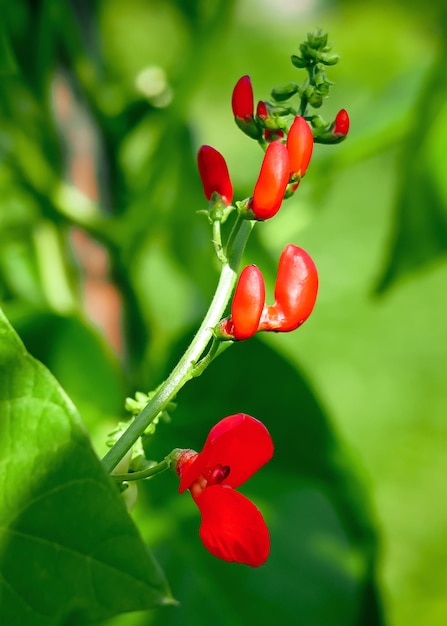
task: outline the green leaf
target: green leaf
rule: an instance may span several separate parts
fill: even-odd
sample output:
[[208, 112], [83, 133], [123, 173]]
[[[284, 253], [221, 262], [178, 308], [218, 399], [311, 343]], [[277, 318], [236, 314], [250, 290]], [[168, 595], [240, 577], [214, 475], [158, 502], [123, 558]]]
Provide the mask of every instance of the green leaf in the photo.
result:
[[63, 386], [80, 411], [91, 436], [98, 424], [103, 425], [105, 418], [111, 416], [115, 419], [123, 413], [123, 399], [126, 395], [123, 374], [117, 359], [103, 337], [95, 327], [76, 315], [61, 316], [48, 311], [42, 311], [26, 308], [5, 308], [6, 313], [25, 344], [29, 352], [51, 370]]
[[404, 184], [397, 202], [393, 239], [385, 269], [379, 281], [377, 288], [378, 293], [384, 292], [397, 280], [424, 268], [441, 256], [447, 254], [447, 213], [441, 193], [430, 171], [425, 167], [421, 167], [410, 180], [406, 180]]
[[415, 108], [409, 133], [402, 147], [398, 194], [391, 247], [387, 263], [376, 289], [379, 293], [384, 291], [400, 278], [425, 267], [447, 253], [447, 210], [440, 186], [436, 179], [433, 164], [430, 157], [436, 137], [445, 125], [445, 102], [447, 94], [447, 79], [445, 71], [445, 57], [447, 50], [447, 44], [444, 39], [420, 92], [419, 101]]
[[0, 75], [16, 73], [17, 69], [16, 63], [3, 25], [0, 24]]
[[123, 612], [150, 608], [173, 602], [163, 574], [142, 541], [115, 488], [104, 472], [92, 449], [76, 410], [57, 382], [44, 366], [29, 355], [4, 316], [0, 313], [0, 471], [1, 482], [0, 503], [0, 623], [10, 626], [56, 626], [64, 624], [70, 618], [97, 620]]

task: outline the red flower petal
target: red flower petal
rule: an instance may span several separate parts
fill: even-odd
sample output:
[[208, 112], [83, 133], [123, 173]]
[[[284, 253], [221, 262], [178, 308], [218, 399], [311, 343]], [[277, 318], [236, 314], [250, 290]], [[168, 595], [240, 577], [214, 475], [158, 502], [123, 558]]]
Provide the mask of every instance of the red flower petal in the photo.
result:
[[265, 308], [259, 326], [259, 330], [270, 330], [286, 332], [297, 329], [309, 316], [315, 305], [318, 289], [318, 273], [314, 262], [307, 252], [294, 244], [288, 244], [284, 249], [280, 258], [277, 277], [275, 285], [275, 304]]
[[269, 532], [261, 513], [253, 503], [240, 493], [228, 486], [215, 485], [206, 488], [195, 501], [202, 515], [202, 523], [200, 529], [200, 537], [206, 549], [215, 556], [229, 562], [235, 562], [257, 567], [263, 564], [269, 555], [270, 547], [270, 541]]
[[244, 268], [240, 275], [232, 301], [231, 314], [233, 325], [233, 334], [235, 339], [240, 340], [244, 340], [250, 338], [256, 333], [265, 303], [265, 287], [263, 275], [259, 269], [254, 265], [249, 265]]
[[278, 211], [282, 203], [289, 179], [290, 167], [288, 150], [284, 144], [279, 140], [275, 140], [269, 144], [265, 153], [258, 179], [255, 185], [251, 204], [251, 208], [257, 220], [264, 220], [273, 217]]
[[287, 148], [289, 153], [290, 163], [290, 171], [292, 175], [297, 175], [304, 176], [308, 167], [312, 154], [314, 143], [313, 133], [309, 125], [303, 117], [297, 116], [290, 128], [287, 139]]
[[212, 469], [218, 465], [230, 467], [229, 475], [220, 483], [236, 488], [247, 480], [273, 456], [273, 443], [267, 428], [259, 421], [248, 415], [240, 413], [224, 418], [211, 429], [202, 451], [195, 460], [186, 470], [181, 478], [179, 489], [180, 494], [190, 487], [203, 473], [206, 467]]
[[293, 330], [307, 319], [313, 310], [316, 300], [318, 288], [318, 273], [314, 261], [305, 250], [292, 244], [288, 244], [284, 249], [280, 259], [277, 278], [275, 286], [275, 300], [279, 304], [286, 319], [281, 330]]

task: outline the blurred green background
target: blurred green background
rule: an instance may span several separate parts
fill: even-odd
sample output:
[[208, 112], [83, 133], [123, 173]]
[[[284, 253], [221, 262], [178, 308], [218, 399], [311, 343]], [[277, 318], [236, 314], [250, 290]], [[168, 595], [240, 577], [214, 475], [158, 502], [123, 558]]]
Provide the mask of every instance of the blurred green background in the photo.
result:
[[[79, 408], [99, 454], [105, 453], [104, 438], [123, 414], [124, 395], [154, 388], [166, 375], [204, 313], [217, 278], [206, 220], [195, 212], [206, 207], [195, 163], [197, 147], [206, 142], [225, 154], [239, 199], [250, 195], [263, 156], [258, 147], [235, 127], [229, 101], [238, 77], [250, 74], [257, 99], [268, 99], [272, 87], [304, 77], [288, 61], [308, 32], [321, 26], [342, 58], [327, 74], [336, 83], [321, 113], [329, 120], [343, 107], [351, 114], [349, 139], [339, 146], [316, 146], [312, 163], [299, 190], [272, 221], [258, 226], [246, 250], [246, 263], [258, 263], [266, 277], [271, 299], [279, 251], [290, 241], [308, 249], [320, 270], [320, 290], [315, 313], [298, 332], [274, 337], [266, 335], [230, 349], [202, 377], [184, 388], [171, 425], [161, 425], [149, 452], [159, 459], [175, 446], [200, 448], [211, 425], [227, 414], [244, 410], [263, 420], [273, 434], [277, 451], [272, 462], [247, 484], [245, 491], [264, 511], [272, 533], [272, 555], [266, 567], [254, 571], [217, 561], [205, 552], [197, 537], [198, 513], [188, 496], [179, 496], [174, 474], [143, 485], [134, 515], [144, 537], [165, 570], [180, 607], [117, 617], [109, 625], [208, 624], [405, 625], [445, 626], [447, 618], [447, 507], [444, 489], [446, 471], [447, 271], [447, 72], [447, 15], [444, 3], [269, 0], [167, 0], [23, 1], [6, 6], [1, 52], [0, 101], [0, 301], [30, 351], [50, 367]], [[72, 183], [95, 201], [91, 204], [72, 190]]]

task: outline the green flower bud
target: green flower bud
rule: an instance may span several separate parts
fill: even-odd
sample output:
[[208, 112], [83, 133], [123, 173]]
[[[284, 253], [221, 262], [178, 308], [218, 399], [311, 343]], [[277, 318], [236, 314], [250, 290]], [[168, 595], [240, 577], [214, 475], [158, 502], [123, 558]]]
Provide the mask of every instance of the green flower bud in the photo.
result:
[[321, 57], [321, 61], [324, 65], [329, 66], [331, 66], [337, 64], [339, 60], [339, 56], [335, 54], [331, 55], [327, 54], [323, 54]]
[[328, 34], [326, 33], [322, 33], [320, 31], [314, 34], [309, 32], [307, 36], [307, 41], [310, 47], [317, 49], [321, 49], [327, 46]]
[[316, 86], [319, 87], [323, 85], [327, 82], [327, 78], [325, 72], [322, 70], [316, 72], [314, 77], [315, 83]]
[[312, 107], [317, 108], [321, 107], [323, 102], [323, 96], [320, 95], [317, 91], [313, 91], [312, 95], [308, 98], [309, 103]]
[[329, 93], [330, 85], [327, 81], [326, 83], [320, 85], [317, 89], [317, 93], [323, 97], [327, 97]]
[[285, 101], [294, 95], [298, 92], [299, 86], [295, 82], [291, 82], [286, 85], [279, 87], [273, 89], [271, 93], [273, 99], [279, 102]]
[[292, 55], [291, 58], [292, 64], [297, 68], [301, 69], [305, 68], [308, 64], [306, 60], [302, 57], [297, 55]]

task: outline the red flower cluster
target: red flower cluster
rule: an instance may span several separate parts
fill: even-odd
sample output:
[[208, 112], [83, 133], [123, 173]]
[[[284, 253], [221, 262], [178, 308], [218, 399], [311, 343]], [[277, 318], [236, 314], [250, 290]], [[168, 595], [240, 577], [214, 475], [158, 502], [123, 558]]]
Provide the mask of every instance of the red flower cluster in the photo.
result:
[[297, 116], [290, 128], [285, 145], [279, 140], [274, 140], [268, 145], [261, 168], [259, 176], [255, 186], [253, 196], [249, 204], [256, 219], [263, 220], [273, 217], [278, 211], [290, 182], [292, 193], [296, 190], [301, 179], [307, 171], [313, 149], [314, 142], [311, 128], [302, 116]]
[[202, 451], [198, 453], [191, 450], [182, 450], [177, 453], [176, 470], [180, 478], [179, 493], [189, 490], [201, 513], [200, 537], [206, 549], [215, 556], [226, 561], [246, 564], [256, 568], [266, 561], [270, 548], [270, 539], [268, 530], [261, 513], [253, 503], [235, 489], [245, 482], [273, 456], [273, 444], [270, 434], [263, 424], [251, 416], [240, 413], [223, 419], [211, 429]]
[[[285, 196], [295, 192], [301, 179], [305, 174], [311, 158], [314, 142], [312, 129], [303, 117], [296, 116], [284, 140], [284, 130], [277, 128], [264, 128], [264, 136], [268, 144], [261, 167], [259, 176], [254, 188], [253, 196], [249, 199], [247, 216], [259, 220], [269, 219], [277, 213]], [[201, 146], [198, 155], [198, 165], [206, 199], [211, 200], [214, 194], [221, 198], [226, 206], [230, 206], [233, 198], [233, 189], [225, 159], [218, 151], [209, 146]], [[240, 128], [253, 138], [260, 139], [262, 134], [259, 122], [268, 123], [270, 113], [268, 104], [262, 101], [258, 103], [255, 117], [252, 85], [249, 76], [243, 76], [236, 84], [232, 97], [232, 106], [235, 119]], [[340, 129], [344, 122], [340, 119]]]
[[316, 267], [311, 257], [303, 249], [292, 244], [288, 244], [283, 251], [280, 258], [274, 292], [275, 300], [273, 305], [265, 305], [265, 285], [261, 271], [254, 265], [245, 267], [240, 275], [233, 298], [230, 317], [221, 321], [219, 331], [222, 336], [239, 340], [248, 339], [259, 331], [268, 331], [287, 332], [298, 328], [310, 315], [315, 304], [318, 288], [318, 275]]
[[[248, 204], [254, 218], [258, 220], [263, 220], [271, 218], [278, 212], [290, 183], [294, 192], [306, 171], [313, 151], [313, 138], [311, 129], [303, 117], [297, 116], [291, 127], [285, 144], [280, 140], [273, 140], [267, 147], [261, 167], [259, 176], [254, 188], [253, 195]], [[198, 166], [206, 198], [210, 200], [214, 193], [218, 194], [227, 206], [231, 205], [233, 194], [233, 189], [227, 166], [224, 157], [216, 150], [209, 146], [203, 146], [199, 149], [198, 158]]]

